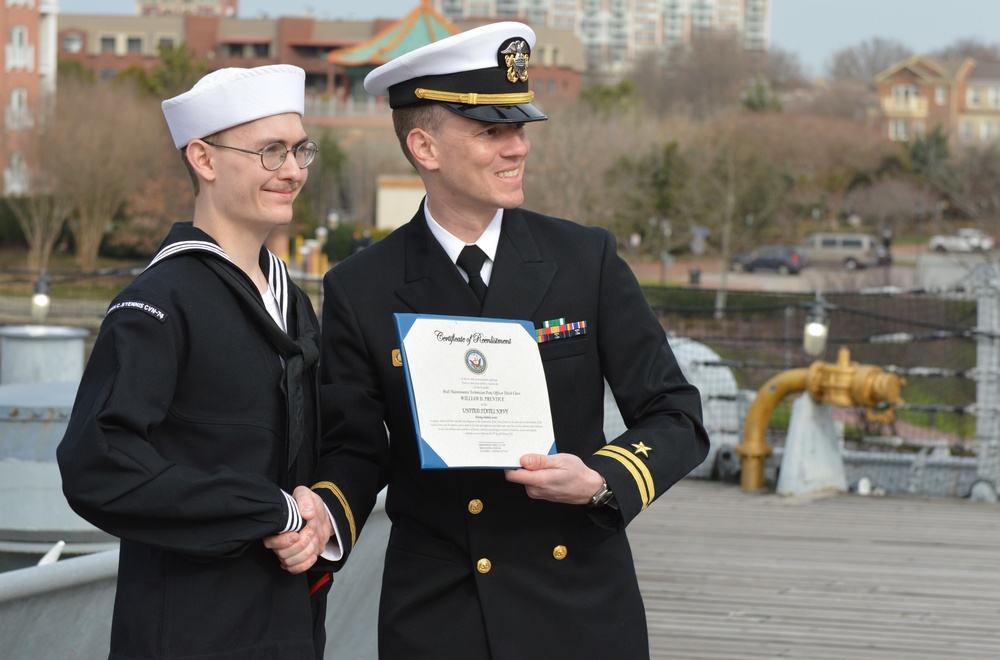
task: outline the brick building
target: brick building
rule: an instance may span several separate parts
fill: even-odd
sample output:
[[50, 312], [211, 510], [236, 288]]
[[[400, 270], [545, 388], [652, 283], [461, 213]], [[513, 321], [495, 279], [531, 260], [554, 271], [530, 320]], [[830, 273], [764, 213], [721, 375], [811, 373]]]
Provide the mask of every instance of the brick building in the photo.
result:
[[1000, 63], [978, 62], [972, 58], [965, 58], [948, 60], [916, 55], [898, 63], [875, 76], [879, 99], [876, 115], [880, 134], [886, 140], [908, 142], [937, 126], [942, 127], [955, 145], [968, 145], [994, 143], [1000, 140]]
[[[61, 15], [58, 24], [58, 61], [76, 61], [105, 79], [135, 64], [148, 68], [158, 63], [158, 46], [185, 46], [198, 58], [209, 62], [210, 68], [249, 67], [275, 63], [293, 64], [305, 69], [309, 113], [334, 114], [382, 111], [366, 99], [360, 103], [357, 88], [352, 90], [346, 69], [329, 61], [329, 54], [360, 44], [398, 22], [386, 20], [362, 21], [322, 21], [311, 18], [240, 19], [190, 14], [181, 16], [115, 16]], [[540, 45], [533, 58], [533, 88], [541, 105], [578, 98], [586, 63], [582, 47], [571, 31], [543, 27], [537, 29]], [[463, 30], [488, 21], [457, 22], [457, 28]], [[423, 1], [416, 12], [427, 4]]]
[[3, 174], [3, 196], [30, 193], [33, 134], [42, 121], [42, 114], [55, 93], [56, 51], [56, 14], [59, 9], [55, 0], [6, 0], [0, 7], [0, 34], [4, 43], [0, 53], [3, 68], [0, 77], [0, 97], [3, 103], [3, 118], [2, 147], [0, 151], [0, 170]]

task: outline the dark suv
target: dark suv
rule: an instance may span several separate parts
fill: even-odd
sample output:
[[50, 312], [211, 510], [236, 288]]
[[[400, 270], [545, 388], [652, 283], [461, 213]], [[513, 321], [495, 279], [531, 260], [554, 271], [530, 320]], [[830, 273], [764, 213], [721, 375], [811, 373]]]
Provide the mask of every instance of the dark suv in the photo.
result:
[[805, 265], [805, 260], [802, 253], [795, 246], [781, 245], [763, 245], [751, 251], [738, 254], [733, 257], [730, 264], [731, 270], [749, 272], [757, 270], [774, 270], [781, 274], [798, 274]]

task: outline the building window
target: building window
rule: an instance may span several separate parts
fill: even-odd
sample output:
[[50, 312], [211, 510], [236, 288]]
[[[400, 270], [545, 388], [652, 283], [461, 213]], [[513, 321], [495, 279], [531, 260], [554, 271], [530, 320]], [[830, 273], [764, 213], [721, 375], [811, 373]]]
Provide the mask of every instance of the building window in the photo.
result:
[[5, 47], [6, 57], [5, 67], [7, 71], [15, 70], [30, 71], [34, 70], [34, 48], [28, 44], [28, 29], [24, 26], [12, 26], [9, 32], [9, 40]]
[[83, 48], [83, 38], [81, 34], [77, 33], [67, 33], [63, 39], [63, 49], [69, 53], [80, 53]]
[[967, 102], [970, 107], [978, 107], [981, 102], [981, 90], [976, 87], [969, 87], [967, 93]]
[[980, 139], [984, 142], [989, 142], [997, 140], [1000, 136], [1000, 122], [992, 121], [985, 121], [980, 124]]
[[894, 119], [889, 121], [889, 139], [895, 141], [909, 141], [909, 124], [907, 120], [903, 119]]
[[243, 44], [228, 44], [227, 48], [229, 57], [238, 58], [243, 57]]
[[973, 132], [973, 126], [971, 121], [965, 120], [960, 123], [959, 128], [959, 137], [961, 141], [966, 142], [971, 141]]
[[947, 87], [940, 85], [935, 87], [935, 101], [937, 105], [942, 106], [946, 104], [947, 100]]
[[905, 102], [920, 97], [920, 91], [918, 87], [914, 85], [896, 85], [892, 87], [894, 99], [898, 102]]
[[29, 174], [25, 162], [23, 153], [19, 152], [11, 153], [8, 167], [4, 171], [4, 194], [8, 196], [19, 195], [26, 195], [29, 191]]
[[33, 127], [33, 121], [28, 104], [28, 94], [26, 88], [16, 88], [11, 90], [10, 94], [9, 103], [6, 111], [5, 124], [8, 131], [17, 131], [27, 129]]
[[142, 39], [138, 37], [129, 37], [127, 40], [127, 52], [131, 54], [138, 54], [142, 52]]
[[1000, 87], [989, 87], [987, 90], [987, 95], [988, 103], [989, 107], [994, 108], [1000, 107]]
[[115, 37], [111, 36], [106, 36], [100, 38], [100, 53], [114, 53], [116, 48], [116, 41]]
[[171, 50], [174, 48], [175, 42], [173, 38], [169, 37], [161, 37], [158, 41], [158, 49], [164, 49]]
[[254, 52], [254, 57], [261, 58], [265, 58], [269, 57], [269, 44], [255, 44], [253, 48]]

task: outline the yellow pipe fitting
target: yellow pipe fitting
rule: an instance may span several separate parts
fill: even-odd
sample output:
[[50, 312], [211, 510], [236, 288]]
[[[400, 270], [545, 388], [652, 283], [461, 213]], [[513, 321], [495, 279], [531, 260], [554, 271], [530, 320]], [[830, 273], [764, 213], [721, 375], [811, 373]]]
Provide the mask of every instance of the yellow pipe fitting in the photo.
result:
[[[906, 380], [895, 374], [886, 374], [880, 367], [851, 362], [848, 348], [841, 347], [836, 365], [818, 361], [805, 368], [793, 369], [777, 374], [761, 387], [747, 414], [743, 440], [735, 449], [741, 460], [741, 486], [743, 490], [753, 492], [765, 489], [764, 473], [765, 461], [774, 451], [766, 439], [766, 431], [774, 408], [790, 393], [805, 391], [817, 402], [842, 407], [862, 405], [869, 409], [869, 415], [873, 415], [873, 409], [880, 404], [900, 405], [904, 401], [899, 397]], [[880, 413], [879, 419], [893, 419], [892, 409]]]
[[773, 453], [773, 449], [766, 441], [766, 430], [773, 410], [788, 394], [801, 391], [806, 387], [810, 370], [800, 368], [779, 373], [764, 384], [748, 410], [743, 441], [734, 449], [741, 458], [741, 488], [746, 491], [758, 491], [764, 489], [764, 467], [767, 457]]

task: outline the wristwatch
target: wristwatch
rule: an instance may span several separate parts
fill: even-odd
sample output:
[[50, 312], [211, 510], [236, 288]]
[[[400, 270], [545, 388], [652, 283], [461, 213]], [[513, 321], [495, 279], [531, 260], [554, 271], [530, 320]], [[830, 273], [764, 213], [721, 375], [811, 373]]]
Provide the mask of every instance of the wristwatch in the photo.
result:
[[592, 498], [588, 506], [591, 508], [597, 508], [605, 505], [613, 499], [614, 495], [611, 489], [610, 489], [605, 481], [602, 486]]

